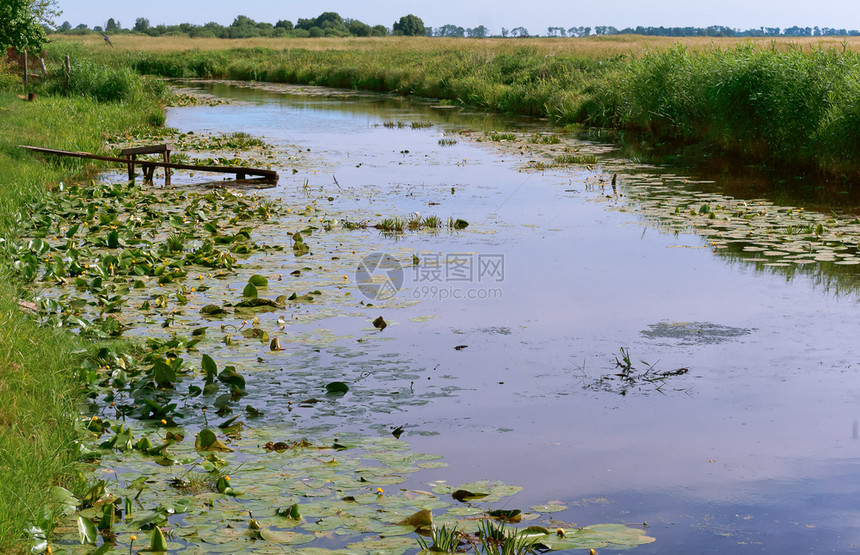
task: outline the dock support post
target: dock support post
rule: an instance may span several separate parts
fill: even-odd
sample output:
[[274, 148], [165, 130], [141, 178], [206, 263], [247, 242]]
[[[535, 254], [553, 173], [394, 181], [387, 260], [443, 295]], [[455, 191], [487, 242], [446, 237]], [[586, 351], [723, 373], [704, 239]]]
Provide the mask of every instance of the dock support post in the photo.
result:
[[[169, 187], [171, 184], [171, 168], [167, 167], [164, 168], [165, 174], [165, 187]], [[165, 149], [163, 154], [164, 162], [169, 165], [170, 162], [170, 149]]]
[[135, 180], [135, 163], [136, 157], [135, 153], [130, 155], [126, 155], [126, 159], [128, 160], [128, 181], [133, 184]]

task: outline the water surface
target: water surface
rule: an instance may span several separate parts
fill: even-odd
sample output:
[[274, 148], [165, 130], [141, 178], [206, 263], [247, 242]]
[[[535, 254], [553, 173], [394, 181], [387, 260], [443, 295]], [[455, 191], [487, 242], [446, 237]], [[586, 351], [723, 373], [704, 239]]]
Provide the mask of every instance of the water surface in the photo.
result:
[[[383, 435], [399, 425], [416, 449], [443, 455], [449, 467], [424, 471], [416, 480], [461, 482], [488, 479], [524, 486], [510, 509], [557, 500], [571, 507], [555, 517], [582, 525], [605, 521], [644, 525], [657, 541], [639, 552], [854, 552], [860, 536], [857, 494], [860, 464], [856, 273], [850, 268], [840, 278], [840, 295], [804, 272], [791, 277], [711, 250], [700, 235], [657, 228], [639, 213], [609, 209], [621, 202], [593, 184], [610, 178], [601, 165], [526, 171], [529, 153], [463, 138], [460, 131], [543, 131], [542, 123], [436, 109], [394, 97], [282, 86], [242, 87], [221, 83], [192, 86], [235, 102], [225, 105], [170, 109], [166, 125], [193, 132], [247, 132], [295, 155], [295, 162], [278, 168], [281, 183], [263, 193], [295, 207], [316, 200], [340, 218], [359, 221], [419, 213], [466, 219], [471, 225], [461, 232], [409, 232], [391, 238], [371, 229], [313, 234], [311, 256], [255, 262], [284, 274], [299, 266], [313, 268], [302, 277], [349, 298], [309, 308], [286, 330], [297, 339], [289, 359], [263, 356], [248, 384], [250, 401], [268, 407], [268, 424]], [[389, 253], [404, 265], [402, 290], [389, 301], [368, 301], [356, 287], [354, 270], [366, 254]], [[280, 411], [270, 392], [292, 388], [301, 393], [317, 371], [353, 383], [350, 394], [333, 404]], [[661, 381], [626, 383], [615, 375], [623, 346], [637, 372], [689, 370]], [[673, 176], [671, 168], [644, 168], [631, 163], [629, 172], [619, 172], [620, 192], [646, 174]], [[383, 122], [431, 122], [429, 129], [385, 127]], [[500, 263], [501, 270], [478, 275], [479, 259]], [[368, 322], [381, 314], [390, 325], [379, 334]], [[442, 262], [434, 279], [420, 271], [433, 261]], [[265, 240], [286, 242], [288, 230], [275, 231]], [[442, 137], [459, 139], [453, 146], [439, 145]], [[410, 267], [413, 253], [425, 266]], [[180, 174], [176, 183], [195, 181]]]

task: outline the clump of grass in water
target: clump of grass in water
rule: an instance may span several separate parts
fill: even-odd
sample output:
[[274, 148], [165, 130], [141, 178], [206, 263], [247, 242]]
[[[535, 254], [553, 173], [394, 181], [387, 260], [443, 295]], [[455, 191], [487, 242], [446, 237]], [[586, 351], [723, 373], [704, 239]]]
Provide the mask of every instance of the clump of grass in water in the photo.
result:
[[254, 146], [261, 146], [264, 144], [262, 139], [252, 136], [245, 132], [235, 132], [229, 135], [231, 141], [227, 144], [232, 148], [240, 148]]
[[384, 128], [393, 128], [402, 129], [408, 127], [412, 129], [419, 129], [428, 128], [433, 126], [433, 124], [429, 122], [414, 121], [409, 123], [401, 121], [387, 121], [382, 124]]
[[467, 221], [457, 218], [450, 217], [448, 221], [448, 228], [452, 230], [460, 230], [465, 229], [469, 225]]
[[553, 165], [588, 165], [595, 164], [599, 161], [596, 155], [582, 155], [578, 154], [574, 155], [568, 154], [562, 154], [555, 157], [553, 161]]
[[[427, 228], [432, 229], [438, 229], [442, 224], [441, 220], [437, 216], [433, 215], [422, 218], [419, 213], [415, 213], [406, 218], [385, 218], [373, 227], [384, 232], [402, 232], [405, 230], [416, 231]], [[342, 226], [346, 229], [362, 229], [368, 227], [367, 222], [355, 222], [343, 221]], [[455, 220], [462, 223], [456, 229], [461, 229], [469, 224], [462, 220]], [[454, 225], [452, 218], [449, 227]]]
[[406, 224], [406, 227], [410, 230], [414, 231], [419, 229], [422, 227], [423, 221], [419, 214], [415, 213], [416, 214], [411, 215]]
[[403, 232], [405, 227], [406, 223], [403, 219], [395, 217], [396, 218], [386, 218], [380, 221], [380, 222], [376, 227], [382, 231], [391, 232]]
[[167, 237], [166, 244], [169, 252], [182, 252], [185, 248], [185, 242], [186, 240], [183, 234], [172, 234]]
[[449, 529], [446, 524], [441, 527], [432, 526], [431, 533], [432, 544], [428, 546], [427, 541], [420, 535], [417, 536], [417, 541], [421, 549], [425, 551], [435, 552], [452, 553], [457, 552], [460, 545], [461, 534], [457, 529], [456, 525]]
[[509, 531], [506, 527], [504, 523], [496, 524], [489, 520], [483, 520], [479, 527], [479, 534], [482, 548], [485, 554], [490, 555], [526, 555], [538, 552], [538, 545], [536, 541], [523, 536], [518, 531]]
[[560, 137], [556, 135], [552, 135], [536, 133], [530, 137], [529, 142], [536, 144], [559, 144], [562, 142]]
[[437, 143], [441, 146], [452, 146], [458, 143], [458, 139], [446, 138], [440, 138]]
[[493, 131], [495, 132], [485, 133], [485, 137], [490, 140], [498, 142], [505, 141], [515, 141], [517, 136], [513, 133], [502, 133]]

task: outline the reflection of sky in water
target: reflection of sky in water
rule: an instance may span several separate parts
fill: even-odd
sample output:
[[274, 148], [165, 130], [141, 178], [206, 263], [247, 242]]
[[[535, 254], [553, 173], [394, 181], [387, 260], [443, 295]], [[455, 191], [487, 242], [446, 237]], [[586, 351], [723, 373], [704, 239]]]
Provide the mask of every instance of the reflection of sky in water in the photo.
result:
[[[858, 538], [852, 489], [857, 480], [860, 444], [851, 427], [858, 419], [858, 392], [853, 373], [857, 357], [856, 301], [827, 295], [802, 277], [793, 281], [726, 263], [702, 248], [697, 236], [663, 234], [635, 225], [635, 215], [608, 211], [587, 200], [584, 169], [520, 174], [511, 157], [462, 140], [453, 147], [438, 146], [439, 135], [456, 127], [479, 127], [480, 117], [458, 123], [455, 114], [366, 95], [357, 100], [261, 93], [219, 86], [214, 91], [249, 103], [171, 110], [167, 124], [183, 130], [244, 131], [281, 145], [296, 145], [320, 162], [319, 172], [280, 170], [282, 182], [267, 194], [299, 203], [305, 178], [316, 197], [335, 195], [332, 210], [371, 220], [414, 212], [464, 218], [472, 224], [464, 233], [408, 234], [396, 242], [370, 232], [319, 234], [308, 239], [318, 252], [300, 262], [339, 275], [375, 249], [394, 253], [407, 265], [413, 253], [503, 254], [503, 283], [439, 283], [446, 291], [499, 287], [501, 300], [425, 300], [413, 306], [360, 308], [357, 297], [345, 315], [293, 326], [295, 332], [324, 328], [348, 337], [318, 348], [295, 346], [295, 356], [262, 354], [264, 371], [249, 377], [250, 401], [270, 404], [274, 416], [285, 417], [267, 391], [336, 376], [350, 382], [361, 377], [346, 398], [293, 409], [288, 418], [298, 425], [320, 425], [379, 431], [403, 425], [416, 450], [444, 454], [451, 467], [422, 473], [421, 480], [499, 480], [527, 487], [513, 501], [524, 505], [555, 499], [607, 498], [560, 515], [583, 524], [601, 521], [649, 522], [657, 543], [641, 549], [651, 552], [848, 550]], [[689, 367], [690, 373], [668, 380], [663, 387], [635, 387], [624, 397], [583, 387], [612, 372], [621, 346], [628, 348], [635, 368], [645, 370], [643, 360], [662, 370]], [[692, 343], [642, 335], [657, 322], [707, 322], [754, 331], [728, 341]], [[428, 129], [385, 129], [376, 123], [430, 119], [436, 125]], [[427, 291], [409, 267], [399, 299]], [[334, 268], [329, 258], [344, 238], [360, 245]], [[391, 324], [381, 335], [371, 331], [369, 321], [381, 314]]]

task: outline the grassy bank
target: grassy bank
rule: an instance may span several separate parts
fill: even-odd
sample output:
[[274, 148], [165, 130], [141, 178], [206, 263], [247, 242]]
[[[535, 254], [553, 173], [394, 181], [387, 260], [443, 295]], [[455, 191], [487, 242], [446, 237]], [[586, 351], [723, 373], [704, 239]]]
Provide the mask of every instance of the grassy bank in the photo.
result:
[[[579, 41], [568, 39], [513, 40], [359, 39], [271, 42], [271, 48], [200, 50], [193, 40], [136, 38], [133, 43], [109, 52], [99, 48], [99, 56], [144, 73], [170, 77], [223, 78], [306, 84], [392, 92], [428, 97], [507, 113], [546, 117], [563, 124], [575, 123], [648, 132], [658, 139], [704, 142], [753, 162], [799, 170], [816, 170], [833, 176], [856, 177], [860, 174], [858, 130], [860, 113], [854, 101], [860, 91], [860, 55], [853, 50], [855, 43], [801, 43], [686, 40], [680, 45], [667, 39], [615, 37]], [[71, 47], [79, 58], [96, 49], [64, 42], [53, 46], [59, 52]]]
[[[79, 340], [71, 334], [39, 327], [27, 313], [19, 308], [17, 286], [8, 276], [9, 257], [4, 252], [0, 259], [0, 341], [0, 500], [0, 553], [29, 552], [24, 531], [28, 525], [41, 522], [43, 511], [52, 509], [48, 489], [53, 485], [80, 486], [82, 479], [76, 471], [75, 441], [80, 437], [76, 424], [83, 399], [77, 376], [75, 351], [81, 348]], [[15, 146], [22, 143], [95, 152], [102, 150], [105, 135], [160, 121], [161, 110], [149, 95], [122, 102], [99, 102], [82, 87], [79, 92], [91, 97], [76, 96], [67, 98], [40, 94], [36, 102], [24, 102], [16, 95], [19, 85], [4, 77], [0, 89], [0, 238], [15, 237], [20, 220], [27, 218], [27, 204], [55, 189], [60, 181], [86, 177], [95, 167], [80, 160], [61, 158], [42, 160]]]

